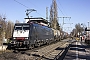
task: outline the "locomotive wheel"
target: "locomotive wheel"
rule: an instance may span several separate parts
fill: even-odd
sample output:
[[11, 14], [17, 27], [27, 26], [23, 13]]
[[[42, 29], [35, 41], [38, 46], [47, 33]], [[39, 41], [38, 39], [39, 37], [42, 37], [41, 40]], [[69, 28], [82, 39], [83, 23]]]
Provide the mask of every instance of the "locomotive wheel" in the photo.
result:
[[31, 46], [32, 50], [35, 46], [33, 43]]
[[42, 46], [40, 45], [42, 44], [38, 43], [38, 47]]
[[48, 45], [52, 42], [49, 41], [48, 40], [46, 44]]
[[28, 45], [28, 49], [33, 49], [35, 45], [33, 43], [32, 45]]

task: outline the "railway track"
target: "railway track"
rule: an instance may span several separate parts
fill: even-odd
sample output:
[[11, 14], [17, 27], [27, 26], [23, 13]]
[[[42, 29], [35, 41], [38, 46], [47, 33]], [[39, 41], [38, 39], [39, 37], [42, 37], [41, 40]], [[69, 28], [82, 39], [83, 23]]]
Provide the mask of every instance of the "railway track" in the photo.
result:
[[[48, 46], [44, 48], [40, 49], [36, 52], [35, 52], [30, 53], [35, 56], [39, 56], [38, 57], [34, 59], [40, 60], [42, 59], [42, 60], [46, 59], [47, 60], [48, 59], [49, 60], [53, 59], [51, 60], [55, 59], [56, 56], [61, 52], [62, 52], [62, 50], [67, 46], [65, 45], [69, 43], [63, 42], [64, 43], [59, 42], [61, 43], [54, 44], [50, 46]], [[61, 47], [61, 51], [60, 49]]]
[[69, 46], [70, 43], [68, 42], [56, 42], [58, 43], [54, 43], [47, 46], [43, 46], [38, 48], [35, 48], [31, 50], [22, 51], [14, 53], [12, 52], [7, 52], [0, 55], [1, 60], [55, 60], [59, 58], [65, 50], [65, 48]]

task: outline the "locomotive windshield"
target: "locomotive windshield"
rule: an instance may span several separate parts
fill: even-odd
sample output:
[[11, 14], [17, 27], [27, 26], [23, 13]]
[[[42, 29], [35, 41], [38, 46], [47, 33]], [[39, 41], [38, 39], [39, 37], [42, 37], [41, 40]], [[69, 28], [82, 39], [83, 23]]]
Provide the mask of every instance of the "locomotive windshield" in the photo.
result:
[[23, 30], [29, 30], [29, 25], [23, 25]]
[[19, 25], [15, 25], [15, 30], [29, 30], [29, 25], [26, 25], [23, 24]]
[[22, 30], [22, 26], [15, 26], [15, 30]]

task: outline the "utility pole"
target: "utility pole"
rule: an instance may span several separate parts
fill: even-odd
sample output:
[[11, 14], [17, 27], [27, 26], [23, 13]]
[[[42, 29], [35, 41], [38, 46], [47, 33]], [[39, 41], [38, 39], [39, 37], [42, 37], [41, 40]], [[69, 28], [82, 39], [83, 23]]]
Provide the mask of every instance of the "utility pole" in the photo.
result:
[[11, 38], [12, 36], [12, 22], [11, 24]]
[[89, 27], [89, 20], [88, 22], [88, 29]]
[[46, 7], [46, 18], [48, 21], [48, 7]]
[[[89, 20], [88, 22], [88, 30], [89, 28]], [[88, 34], [89, 36], [89, 31]]]

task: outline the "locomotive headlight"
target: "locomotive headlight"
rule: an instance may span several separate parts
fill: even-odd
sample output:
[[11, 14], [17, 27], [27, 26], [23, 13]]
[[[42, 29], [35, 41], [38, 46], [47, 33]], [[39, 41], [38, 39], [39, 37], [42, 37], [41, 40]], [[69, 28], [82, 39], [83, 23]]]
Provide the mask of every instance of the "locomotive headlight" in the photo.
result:
[[15, 37], [12, 39], [17, 39]]
[[24, 38], [27, 39], [28, 39], [28, 37]]

